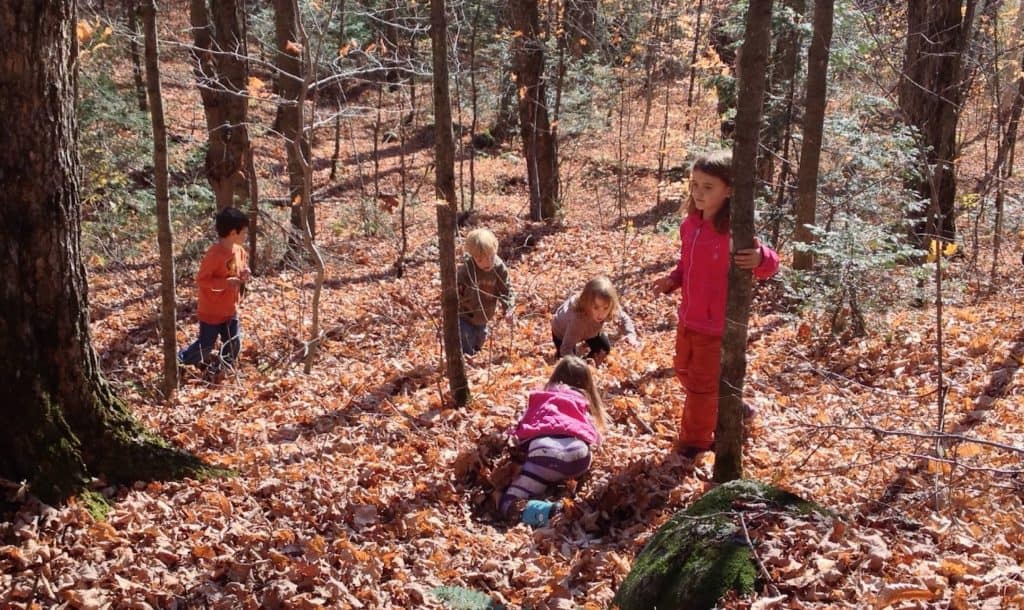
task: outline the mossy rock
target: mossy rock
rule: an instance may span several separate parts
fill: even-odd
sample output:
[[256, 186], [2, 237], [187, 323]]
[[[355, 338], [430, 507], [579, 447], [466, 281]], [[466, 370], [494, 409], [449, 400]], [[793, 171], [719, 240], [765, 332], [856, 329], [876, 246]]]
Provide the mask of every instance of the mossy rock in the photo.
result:
[[736, 480], [714, 488], [685, 510], [679, 512], [661, 527], [636, 558], [629, 574], [617, 591], [613, 601], [622, 610], [701, 610], [713, 608], [721, 597], [731, 589], [745, 595], [753, 592], [757, 571], [747, 539], [739, 522], [737, 504], [770, 505], [803, 513], [812, 512], [827, 514], [825, 510], [790, 493], [754, 480]]

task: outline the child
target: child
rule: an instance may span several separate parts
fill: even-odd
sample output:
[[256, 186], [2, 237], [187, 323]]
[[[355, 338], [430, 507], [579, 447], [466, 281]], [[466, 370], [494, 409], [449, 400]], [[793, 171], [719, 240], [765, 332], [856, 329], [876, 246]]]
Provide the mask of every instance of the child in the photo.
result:
[[529, 394], [528, 405], [513, 434], [519, 445], [526, 450], [527, 458], [520, 472], [504, 492], [499, 503], [500, 514], [507, 515], [515, 502], [527, 500], [520, 517], [523, 522], [533, 526], [544, 526], [561, 504], [534, 499], [543, 494], [549, 485], [585, 474], [591, 464], [591, 446], [599, 446], [607, 417], [588, 365], [578, 357], [566, 356], [558, 362], [545, 388]]
[[[215, 219], [215, 227], [220, 240], [209, 247], [200, 265], [196, 280], [199, 289], [197, 315], [199, 322], [199, 337], [195, 342], [178, 354], [179, 363], [208, 367], [211, 373], [217, 373], [221, 363], [232, 364], [238, 357], [241, 347], [241, 332], [237, 312], [240, 289], [250, 278], [247, 253], [242, 245], [246, 240], [249, 223], [247, 215], [232, 206], [219, 211]], [[213, 358], [212, 354], [218, 335], [222, 342], [218, 358]]]
[[[687, 392], [680, 420], [676, 451], [691, 458], [711, 448], [717, 421], [721, 339], [724, 329], [731, 242], [729, 232], [730, 198], [732, 194], [732, 159], [730, 151], [717, 151], [698, 158], [692, 167], [687, 215], [680, 227], [681, 254], [675, 271], [654, 281], [655, 293], [666, 294], [683, 287], [679, 309], [674, 364], [676, 375]], [[778, 270], [779, 260], [777, 253], [754, 238], [754, 248], [735, 251], [732, 257], [737, 267], [752, 270], [757, 279], [768, 279]]]
[[621, 307], [615, 288], [607, 277], [599, 276], [586, 284], [579, 295], [571, 295], [557, 308], [551, 323], [552, 336], [556, 351], [556, 357], [574, 355], [578, 343], [585, 341], [590, 350], [587, 356], [599, 365], [610, 351], [611, 345], [609, 338], [602, 330], [605, 321], [614, 316], [622, 327], [625, 340], [632, 345], [637, 343], [635, 329], [632, 321]]
[[457, 272], [457, 286], [459, 301], [459, 327], [462, 352], [467, 355], [474, 355], [481, 349], [488, 333], [487, 324], [494, 317], [498, 299], [502, 302], [507, 317], [512, 315], [514, 300], [507, 267], [497, 255], [498, 242], [493, 233], [486, 229], [475, 229], [466, 236], [465, 245], [467, 256]]

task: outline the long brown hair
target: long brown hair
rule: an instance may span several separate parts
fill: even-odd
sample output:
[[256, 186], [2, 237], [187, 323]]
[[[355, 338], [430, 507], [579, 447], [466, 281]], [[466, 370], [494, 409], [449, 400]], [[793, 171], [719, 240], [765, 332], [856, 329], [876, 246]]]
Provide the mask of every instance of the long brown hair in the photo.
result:
[[609, 279], [605, 276], [598, 276], [587, 283], [582, 290], [577, 299], [575, 306], [575, 310], [580, 313], [586, 312], [594, 303], [597, 298], [601, 298], [609, 303], [609, 318], [618, 312], [620, 305], [616, 289]]
[[569, 355], [561, 358], [556, 365], [548, 382], [549, 386], [553, 384], [563, 384], [581, 391], [588, 397], [588, 410], [600, 430], [605, 431], [608, 416], [596, 387], [591, 370], [584, 360], [576, 356]]
[[[721, 180], [729, 187], [733, 187], [732, 156], [731, 150], [721, 149], [703, 154], [696, 159], [691, 168], [691, 178], [693, 170], [697, 170]], [[728, 233], [730, 220], [731, 197], [728, 197], [713, 219], [713, 226], [718, 233]], [[687, 215], [694, 213], [697, 209], [691, 191], [687, 203]]]

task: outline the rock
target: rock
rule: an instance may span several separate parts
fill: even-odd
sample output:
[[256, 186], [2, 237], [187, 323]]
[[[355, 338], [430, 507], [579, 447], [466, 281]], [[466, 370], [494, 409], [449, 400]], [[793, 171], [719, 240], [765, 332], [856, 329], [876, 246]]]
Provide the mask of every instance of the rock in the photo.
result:
[[756, 481], [736, 480], [722, 485], [710, 491], [688, 508], [676, 514], [658, 530], [635, 560], [629, 574], [617, 591], [613, 601], [623, 610], [702, 610], [712, 608], [727, 591], [735, 590], [741, 594], [753, 593], [757, 572], [748, 542], [737, 516], [745, 506], [757, 506], [760, 511], [767, 505], [804, 512], [826, 512], [820, 508], [792, 494]]

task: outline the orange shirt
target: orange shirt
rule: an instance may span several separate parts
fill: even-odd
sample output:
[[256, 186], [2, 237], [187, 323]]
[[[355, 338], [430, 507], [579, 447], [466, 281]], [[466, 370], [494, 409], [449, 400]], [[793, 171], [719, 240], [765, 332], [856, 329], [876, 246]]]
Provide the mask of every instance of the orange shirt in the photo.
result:
[[196, 280], [199, 290], [197, 314], [200, 321], [209, 324], [221, 324], [233, 318], [236, 314], [239, 297], [239, 287], [230, 285], [227, 278], [239, 276], [239, 272], [248, 268], [247, 253], [240, 245], [229, 245], [218, 241], [208, 249], [200, 265]]

